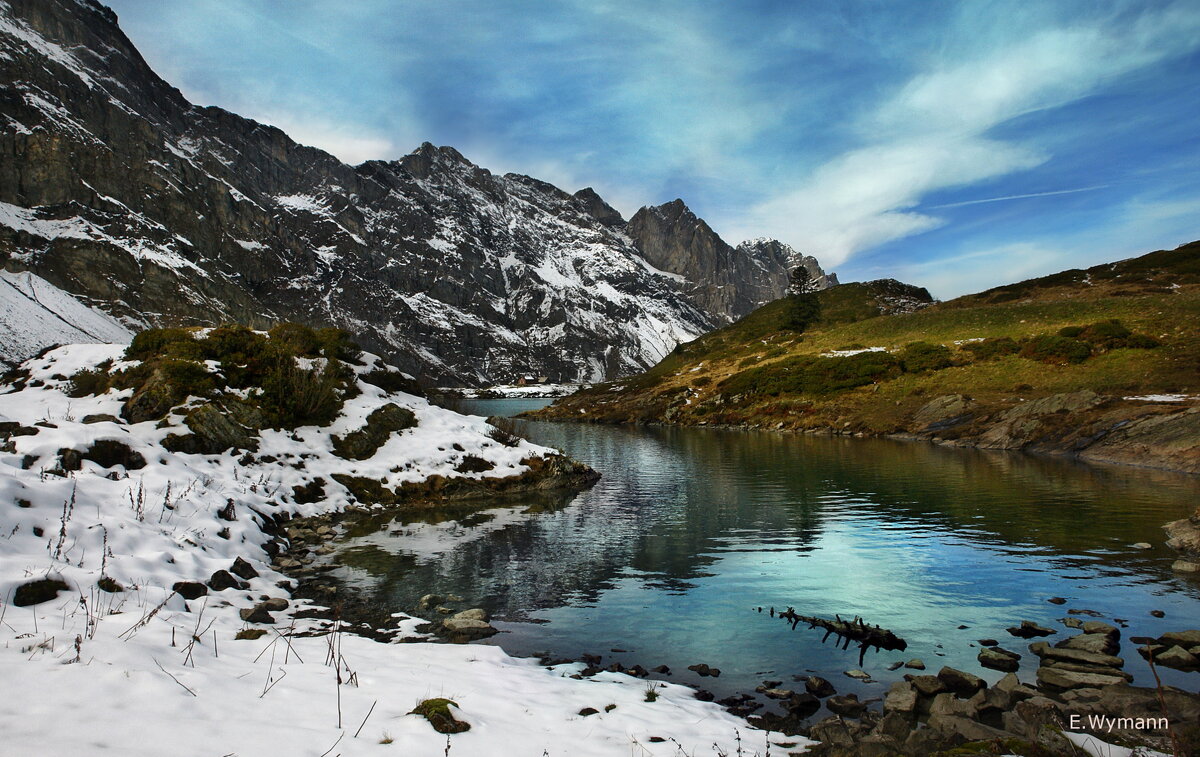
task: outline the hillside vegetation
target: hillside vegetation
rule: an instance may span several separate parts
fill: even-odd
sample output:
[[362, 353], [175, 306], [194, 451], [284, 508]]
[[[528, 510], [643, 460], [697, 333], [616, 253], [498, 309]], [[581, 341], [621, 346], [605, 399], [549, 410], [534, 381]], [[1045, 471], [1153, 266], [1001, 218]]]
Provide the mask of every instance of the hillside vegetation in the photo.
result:
[[[680, 347], [650, 371], [630, 379], [599, 385], [565, 398], [541, 413], [543, 417], [614, 423], [661, 422], [696, 425], [726, 425], [863, 434], [922, 434], [973, 445], [1002, 412], [1026, 401], [1088, 391], [1080, 406], [1058, 412], [1085, 426], [1085, 416], [1125, 407], [1124, 422], [1130, 419], [1129, 405], [1143, 406], [1142, 414], [1172, 413], [1195, 403], [1186, 396], [1171, 404], [1125, 399], [1154, 394], [1183, 394], [1200, 390], [1200, 241], [1171, 250], [1082, 270], [1070, 270], [919, 308], [921, 291], [890, 281], [843, 285], [818, 293], [774, 301], [737, 322]], [[1036, 434], [1026, 439], [998, 439], [980, 446], [1023, 447], [1040, 439]], [[951, 397], [940, 402], [955, 410], [953, 417], [939, 411], [933, 399]]]

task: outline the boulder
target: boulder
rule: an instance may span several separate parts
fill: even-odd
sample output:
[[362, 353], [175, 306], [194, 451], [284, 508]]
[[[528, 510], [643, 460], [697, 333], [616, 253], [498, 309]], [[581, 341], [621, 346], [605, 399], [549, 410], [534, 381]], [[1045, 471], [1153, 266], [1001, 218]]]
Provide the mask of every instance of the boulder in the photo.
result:
[[851, 669], [853, 670], [844, 671], [844, 675], [859, 680], [869, 680], [871, 675], [859, 669]]
[[904, 667], [909, 669], [924, 670], [926, 667], [923, 661], [919, 658], [915, 658], [908, 661], [904, 664]]
[[1168, 547], [1179, 552], [1185, 557], [1192, 557], [1200, 559], [1200, 508], [1197, 508], [1194, 514], [1189, 517], [1168, 523], [1163, 527], [1168, 537], [1166, 543]]
[[1013, 734], [999, 729], [984, 725], [964, 716], [956, 715], [938, 715], [929, 717], [928, 724], [929, 728], [942, 733], [953, 734], [961, 738], [960, 743], [982, 741], [1002, 741], [1013, 738]]
[[240, 589], [246, 586], [244, 583], [232, 575], [229, 571], [223, 570], [218, 570], [212, 574], [208, 582], [208, 587], [214, 591], [222, 591], [228, 589]]
[[1054, 645], [1058, 649], [1072, 649], [1107, 655], [1115, 655], [1120, 649], [1119, 643], [1108, 634], [1094, 633], [1085, 633], [1065, 639]]
[[1106, 676], [1113, 676], [1121, 678], [1132, 683], [1133, 677], [1131, 674], [1125, 672], [1111, 667], [1105, 667], [1058, 661], [1048, 659], [1043, 661], [1042, 665], [1046, 667], [1082, 673], [1091, 673]]
[[1120, 668], [1124, 663], [1124, 659], [1112, 655], [1071, 648], [1063, 648], [1051, 646], [1045, 641], [1032, 643], [1029, 648], [1033, 653], [1044, 660], [1057, 660], [1072, 663]]
[[266, 608], [260, 604], [250, 608], [243, 608], [239, 610], [239, 615], [242, 620], [251, 623], [268, 624], [272, 624], [276, 621], [270, 614]]
[[946, 666], [939, 671], [937, 677], [945, 685], [946, 689], [960, 697], [965, 698], [972, 696], [976, 691], [986, 688], [986, 682], [978, 676]]
[[1115, 627], [1107, 623], [1100, 621], [1093, 620], [1082, 623], [1082, 630], [1087, 634], [1092, 634], [1096, 633], [1103, 634], [1119, 639], [1120, 635], [1120, 631]]
[[819, 698], [823, 698], [835, 694], [836, 690], [832, 683], [822, 677], [816, 676], [810, 676], [805, 681], [805, 687], [807, 692]]
[[259, 576], [258, 572], [250, 563], [239, 556], [235, 560], [229, 571], [233, 574], [243, 579], [248, 580]]
[[833, 696], [825, 701], [826, 707], [833, 713], [847, 717], [854, 718], [860, 717], [866, 709], [866, 704], [859, 701], [855, 694]]
[[1200, 630], [1188, 630], [1186, 631], [1168, 632], [1163, 634], [1159, 637], [1159, 641], [1166, 645], [1174, 645], [1183, 646], [1188, 648], [1200, 645]]
[[980, 664], [985, 667], [996, 670], [1011, 672], [1019, 669], [1021, 655], [998, 647], [982, 648], [977, 657]]
[[208, 592], [208, 587], [201, 583], [193, 581], [181, 581], [174, 584], [172, 588], [178, 594], [188, 600], [193, 600], [206, 595]]
[[912, 417], [912, 427], [916, 430], [933, 431], [948, 427], [965, 418], [975, 403], [970, 398], [960, 394], [939, 396], [922, 406]]
[[916, 690], [920, 696], [927, 697], [932, 697], [939, 693], [947, 690], [947, 686], [938, 676], [930, 675], [918, 675], [916, 676], [906, 677]]
[[1194, 655], [1180, 646], [1172, 646], [1165, 651], [1154, 654], [1154, 662], [1163, 665], [1174, 668], [1185, 669], [1200, 667], [1200, 660]]
[[988, 691], [994, 690], [1003, 692], [1009, 695], [1014, 703], [1022, 700], [1031, 698], [1039, 695], [1036, 690], [1020, 682], [1016, 675], [1012, 673], [1008, 673]]
[[260, 606], [271, 612], [280, 612], [286, 610], [289, 606], [289, 600], [281, 597], [273, 597], [264, 600], [259, 603]]
[[1025, 620], [1021, 622], [1020, 626], [1007, 628], [1007, 632], [1014, 636], [1021, 638], [1032, 638], [1052, 635], [1056, 633], [1056, 630], [1044, 627], [1034, 622]]
[[484, 638], [496, 634], [498, 630], [485, 621], [454, 616], [446, 619], [442, 623], [444, 630], [452, 636], [468, 639]]
[[166, 449], [176, 452], [211, 455], [220, 454], [230, 449], [257, 451], [259, 442], [257, 435], [231, 419], [225, 411], [212, 402], [206, 402], [188, 411], [185, 417], [185, 423], [192, 433], [186, 434], [171, 434], [163, 439], [162, 444]]
[[454, 614], [450, 620], [467, 620], [486, 621], [489, 619], [486, 611], [481, 608], [471, 608], [473, 609], [464, 610]]
[[891, 685], [884, 699], [883, 708], [885, 712], [894, 712], [910, 714], [917, 710], [918, 692], [914, 685], [908, 681], [897, 681]]
[[951, 716], [974, 717], [975, 709], [965, 700], [959, 698], [949, 692], [944, 692], [935, 696], [929, 706], [929, 714], [931, 718], [937, 716]]
[[1078, 688], [1096, 688], [1125, 683], [1125, 678], [1115, 673], [1084, 672], [1053, 666], [1041, 666], [1037, 672], [1037, 679], [1039, 687], [1054, 690], [1062, 690]]

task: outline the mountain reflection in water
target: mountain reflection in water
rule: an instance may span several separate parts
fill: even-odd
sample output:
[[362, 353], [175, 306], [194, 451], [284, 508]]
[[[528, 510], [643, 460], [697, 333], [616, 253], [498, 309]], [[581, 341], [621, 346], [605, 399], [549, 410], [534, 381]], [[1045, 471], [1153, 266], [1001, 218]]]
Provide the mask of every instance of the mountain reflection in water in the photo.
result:
[[[763, 679], [817, 673], [833, 680], [840, 691], [879, 694], [897, 675], [884, 670], [890, 661], [920, 657], [933, 672], [946, 663], [996, 681], [1000, 675], [977, 665], [977, 640], [988, 636], [1023, 656], [1021, 676], [1032, 679], [1037, 659], [1003, 629], [1029, 619], [1068, 632], [1057, 620], [1072, 607], [1130, 621], [1124, 635], [1153, 635], [1200, 625], [1200, 586], [1172, 573], [1160, 526], [1193, 510], [1200, 483], [1193, 477], [1137, 469], [1087, 466], [1063, 460], [890, 441], [662, 427], [618, 427], [514, 421], [519, 432], [538, 443], [556, 447], [602, 472], [603, 479], [582, 495], [528, 497], [482, 511], [464, 509], [362, 519], [340, 544], [334, 577], [383, 613], [415, 610], [424, 593], [464, 597], [454, 608], [484, 607], [504, 632], [488, 641], [518, 654], [546, 652], [567, 658], [593, 652], [629, 665], [670, 665], [679, 679], [721, 692], [750, 691]], [[862, 666], [881, 683], [856, 683], [840, 674], [858, 665], [858, 648], [821, 643], [822, 632], [773, 620], [760, 606], [827, 618], [860, 616], [908, 640], [907, 652], [869, 652]], [[522, 409], [530, 404], [501, 400], [466, 403], [465, 411], [487, 415]], [[1150, 671], [1127, 643], [1126, 668], [1145, 686]], [[723, 669], [721, 679], [698, 678], [685, 670], [698, 661]], [[1164, 682], [1195, 689], [1187, 674], [1167, 670]], [[1056, 595], [1070, 600], [1061, 608], [1045, 601]]]

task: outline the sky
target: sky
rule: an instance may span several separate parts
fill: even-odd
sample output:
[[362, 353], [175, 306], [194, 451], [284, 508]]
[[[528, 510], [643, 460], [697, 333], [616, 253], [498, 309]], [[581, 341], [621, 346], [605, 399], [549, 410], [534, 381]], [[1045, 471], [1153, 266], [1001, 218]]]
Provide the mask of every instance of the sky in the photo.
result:
[[218, 106], [281, 128], [299, 142], [323, 148], [349, 163], [401, 157], [425, 141], [453, 147], [491, 171], [529, 174], [571, 191], [590, 185], [628, 218], [639, 208], [681, 198], [732, 245], [751, 237], [773, 236], [814, 257], [845, 281], [892, 277], [924, 286], [943, 298], [1044, 274], [1170, 248], [1200, 238], [1200, 3], [1190, 0], [960, 0], [645, 0], [194, 0], [107, 0], [152, 68], [197, 104]]

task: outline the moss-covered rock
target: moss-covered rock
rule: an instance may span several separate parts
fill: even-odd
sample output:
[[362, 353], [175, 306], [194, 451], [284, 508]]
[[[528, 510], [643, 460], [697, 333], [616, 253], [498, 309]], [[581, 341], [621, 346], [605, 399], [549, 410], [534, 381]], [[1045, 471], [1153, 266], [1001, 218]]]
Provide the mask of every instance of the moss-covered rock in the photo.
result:
[[258, 436], [233, 420], [224, 408], [214, 403], [205, 403], [187, 412], [185, 423], [192, 433], [183, 435], [177, 434], [168, 435], [161, 443], [170, 451], [197, 454], [219, 454], [231, 448], [242, 450], [257, 451], [259, 442]]
[[452, 700], [442, 698], [426, 699], [419, 703], [410, 713], [424, 717], [437, 732], [448, 734], [464, 732], [470, 730], [470, 724], [456, 718], [450, 708], [451, 706], [458, 707], [457, 703]]
[[69, 589], [68, 585], [61, 580], [54, 578], [46, 578], [26, 583], [16, 588], [12, 598], [12, 604], [16, 606], [32, 606], [52, 600], [61, 592]]
[[385, 443], [392, 433], [417, 426], [417, 419], [412, 410], [389, 403], [373, 411], [367, 418], [366, 424], [362, 429], [349, 433], [343, 437], [333, 436], [334, 453], [343, 458], [361, 460], [370, 458]]

